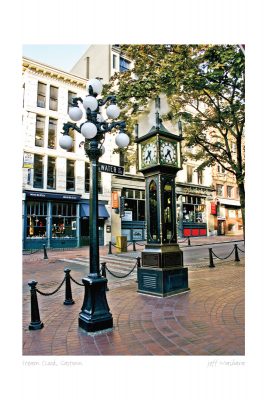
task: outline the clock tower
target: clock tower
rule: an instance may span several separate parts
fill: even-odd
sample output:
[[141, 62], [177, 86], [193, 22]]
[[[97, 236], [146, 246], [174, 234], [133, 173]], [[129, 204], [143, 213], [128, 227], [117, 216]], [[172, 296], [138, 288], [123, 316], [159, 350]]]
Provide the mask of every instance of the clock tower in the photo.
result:
[[188, 283], [188, 268], [183, 267], [183, 254], [177, 242], [176, 210], [175, 178], [178, 171], [182, 169], [181, 148], [182, 135], [180, 120], [178, 123], [179, 135], [173, 134], [166, 129], [161, 122], [158, 112], [156, 112], [156, 123], [147, 134], [136, 138], [136, 143], [138, 143], [139, 159], [139, 169], [145, 177], [146, 199], [147, 243], [142, 253], [142, 257], [141, 268], [138, 268], [138, 292], [164, 297], [189, 290]]

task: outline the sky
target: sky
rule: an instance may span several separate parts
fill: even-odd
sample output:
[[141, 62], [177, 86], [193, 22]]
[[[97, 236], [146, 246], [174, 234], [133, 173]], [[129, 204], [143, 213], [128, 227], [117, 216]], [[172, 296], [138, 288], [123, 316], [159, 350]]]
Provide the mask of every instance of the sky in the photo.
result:
[[69, 44], [36, 44], [26, 45], [26, 44], [22, 46], [22, 52], [23, 56], [30, 58], [36, 61], [40, 61], [41, 62], [63, 70], [69, 73], [71, 69], [75, 64], [81, 57], [90, 45], [88, 44], [79, 45]]

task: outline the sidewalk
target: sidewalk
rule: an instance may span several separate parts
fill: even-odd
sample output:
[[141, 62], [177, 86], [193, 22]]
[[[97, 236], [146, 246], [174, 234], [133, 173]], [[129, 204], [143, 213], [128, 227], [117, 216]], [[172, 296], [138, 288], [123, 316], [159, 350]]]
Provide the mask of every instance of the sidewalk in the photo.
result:
[[[38, 288], [46, 293], [52, 292], [60, 283], [64, 277], [62, 273], [62, 263], [57, 262], [57, 258], [62, 257], [62, 251], [49, 251], [49, 260], [44, 260], [42, 252], [23, 256], [23, 355], [128, 355], [244, 355], [245, 348], [244, 315], [244, 261], [236, 262], [225, 262], [213, 268], [189, 268], [189, 292], [165, 298], [159, 298], [137, 293], [137, 284], [133, 278], [121, 284], [110, 282], [107, 298], [113, 318], [114, 329], [91, 336], [78, 328], [78, 316], [82, 305], [84, 288], [72, 283], [72, 293], [75, 304], [69, 306], [63, 305], [65, 292], [63, 287], [53, 296], [42, 296], [38, 294], [40, 317], [44, 325], [43, 329], [36, 331], [28, 331], [30, 320], [30, 298], [28, 280], [35, 279], [38, 283]], [[64, 251], [64, 256], [68, 257], [88, 256], [88, 248]], [[105, 246], [101, 248], [100, 254], [106, 255], [109, 249]], [[81, 278], [72, 273], [74, 279]], [[241, 240], [236, 237], [230, 237], [234, 240]]]

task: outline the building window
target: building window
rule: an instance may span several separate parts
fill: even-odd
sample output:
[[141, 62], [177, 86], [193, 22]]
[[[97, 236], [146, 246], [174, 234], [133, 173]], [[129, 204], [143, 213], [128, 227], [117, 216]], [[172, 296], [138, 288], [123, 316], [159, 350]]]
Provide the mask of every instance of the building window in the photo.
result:
[[53, 86], [50, 86], [50, 91], [49, 108], [50, 110], [57, 111], [58, 109], [58, 88]]
[[132, 221], [144, 221], [145, 219], [145, 192], [144, 190], [124, 189], [122, 191], [122, 195], [125, 199], [125, 211], [130, 211], [132, 215]]
[[38, 81], [37, 96], [37, 106], [43, 108], [45, 108], [46, 104], [46, 87], [47, 85], [43, 83], [39, 82]]
[[[89, 193], [90, 191], [90, 164], [87, 162], [85, 162], [85, 184], [84, 189], [86, 193]], [[103, 194], [102, 173], [101, 175], [101, 172], [98, 172], [98, 194]]]
[[59, 238], [66, 237], [76, 237], [76, 203], [53, 203], [52, 210], [52, 238], [61, 237]]
[[27, 229], [26, 235], [28, 238], [35, 237], [46, 237], [46, 233], [47, 229], [46, 230], [47, 222], [47, 203], [45, 202], [28, 202], [27, 205], [27, 225], [26, 229]]
[[47, 189], [56, 189], [56, 159], [57, 158], [48, 156], [47, 171]]
[[71, 128], [69, 130], [69, 135], [72, 139], [72, 143], [73, 143], [71, 148], [68, 149], [68, 152], [74, 152], [75, 150], [75, 130]]
[[98, 172], [98, 192], [99, 194], [103, 194], [103, 187], [102, 180], [102, 176], [101, 172]]
[[183, 196], [182, 200], [183, 202], [183, 220], [184, 222], [205, 223], [206, 221], [206, 213], [205, 198], [196, 196], [192, 196], [186, 195], [188, 196]]
[[86, 193], [89, 193], [90, 189], [90, 170], [89, 165], [91, 165], [87, 162], [85, 162], [85, 187], [84, 189]]
[[124, 171], [127, 172], [131, 171], [130, 170], [130, 165], [131, 165], [127, 158], [125, 153], [124, 152], [120, 152], [120, 166], [124, 167]]
[[33, 183], [33, 187], [36, 188], [43, 188], [43, 157], [44, 156], [35, 154], [34, 157], [34, 164]]
[[187, 182], [192, 183], [193, 177], [193, 167], [189, 165], [187, 165]]
[[122, 57], [120, 57], [120, 72], [122, 72], [130, 70], [130, 65], [131, 63], [127, 60]]
[[225, 172], [224, 166], [223, 168], [219, 163], [217, 166], [217, 172], [220, 173], [224, 174]]
[[113, 53], [112, 64], [113, 69], [116, 69], [117, 60], [117, 56], [114, 54]]
[[36, 116], [36, 122], [35, 141], [35, 146], [40, 147], [44, 147], [44, 140], [45, 122], [45, 117], [37, 115]]
[[75, 191], [75, 161], [67, 159], [66, 174], [66, 190], [69, 191]]
[[50, 118], [49, 119], [48, 136], [48, 148], [53, 149], [57, 148], [56, 147], [57, 128], [57, 120]]
[[219, 184], [216, 184], [216, 195], [219, 196], [223, 196], [223, 185]]
[[228, 198], [232, 198], [233, 196], [233, 187], [231, 186], [227, 186], [227, 196]]
[[69, 91], [68, 92], [68, 103], [67, 112], [69, 112], [69, 107], [72, 107], [73, 106], [72, 101], [73, 98], [77, 97], [77, 94], [73, 92]]
[[202, 185], [203, 183], [203, 170], [198, 170], [197, 172], [197, 176], [198, 184]]

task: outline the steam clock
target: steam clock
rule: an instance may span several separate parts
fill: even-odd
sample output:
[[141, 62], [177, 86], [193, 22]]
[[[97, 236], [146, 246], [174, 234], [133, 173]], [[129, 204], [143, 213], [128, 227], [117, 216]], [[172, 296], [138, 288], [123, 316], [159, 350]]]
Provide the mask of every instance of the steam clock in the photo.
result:
[[139, 169], [145, 177], [146, 197], [147, 244], [142, 252], [142, 259], [141, 266], [138, 270], [138, 292], [164, 297], [189, 290], [188, 283], [188, 268], [183, 267], [183, 254], [177, 242], [176, 213], [175, 178], [178, 170], [182, 169], [181, 148], [182, 135], [180, 120], [178, 125], [180, 135], [173, 134], [166, 129], [161, 122], [158, 112], [156, 112], [156, 124], [148, 133], [143, 136], [135, 138], [138, 144], [139, 158]]

